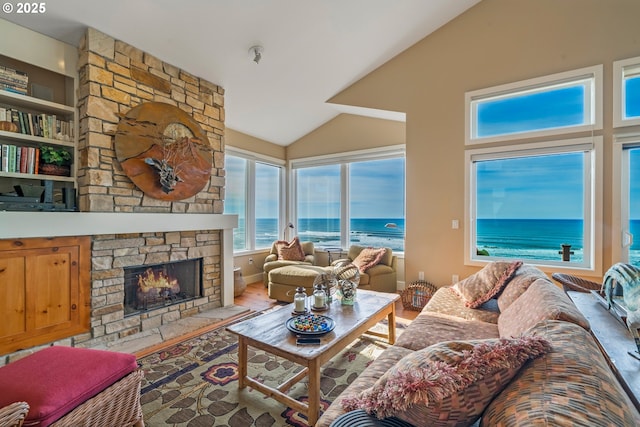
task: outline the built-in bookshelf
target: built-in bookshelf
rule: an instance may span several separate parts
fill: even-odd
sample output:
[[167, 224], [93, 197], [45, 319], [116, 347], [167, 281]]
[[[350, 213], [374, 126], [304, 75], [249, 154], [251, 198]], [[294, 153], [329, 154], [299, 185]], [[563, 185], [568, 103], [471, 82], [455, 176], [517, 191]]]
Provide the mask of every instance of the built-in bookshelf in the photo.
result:
[[[57, 65], [48, 60], [39, 63], [25, 62], [23, 58], [0, 55], [0, 157], [0, 210], [74, 210], [75, 206], [77, 145], [76, 73], [54, 71]], [[42, 150], [54, 147], [71, 160], [67, 172], [43, 170]], [[31, 196], [26, 195], [28, 189]]]

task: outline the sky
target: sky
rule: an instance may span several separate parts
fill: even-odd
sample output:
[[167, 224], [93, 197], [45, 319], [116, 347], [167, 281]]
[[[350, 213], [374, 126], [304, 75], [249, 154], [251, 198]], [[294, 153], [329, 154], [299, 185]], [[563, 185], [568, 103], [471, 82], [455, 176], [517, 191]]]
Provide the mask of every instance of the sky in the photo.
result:
[[[404, 158], [389, 159], [354, 163], [350, 163], [350, 218], [404, 218], [404, 187], [405, 165]], [[298, 169], [298, 217], [303, 218], [340, 218], [340, 165], [329, 165], [310, 168]]]

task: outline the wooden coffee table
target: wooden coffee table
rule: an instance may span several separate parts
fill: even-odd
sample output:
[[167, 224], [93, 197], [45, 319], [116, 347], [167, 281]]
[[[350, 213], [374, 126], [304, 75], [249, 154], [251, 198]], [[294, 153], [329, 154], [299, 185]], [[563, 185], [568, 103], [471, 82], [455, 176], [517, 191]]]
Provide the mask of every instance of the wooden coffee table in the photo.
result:
[[[400, 298], [398, 294], [385, 293], [363, 290], [358, 290], [355, 304], [351, 306], [341, 305], [339, 301], [334, 301], [328, 310], [318, 313], [332, 318], [335, 322], [335, 329], [320, 338], [320, 345], [296, 345], [296, 336], [285, 327], [285, 323], [292, 315], [293, 303], [269, 313], [229, 326], [227, 330], [237, 335], [239, 340], [238, 355], [239, 388], [251, 387], [299, 412], [306, 414], [309, 425], [314, 425], [319, 417], [320, 407], [320, 367], [357, 338], [366, 333], [387, 338], [392, 345], [395, 341], [395, 302]], [[249, 345], [303, 366], [305, 368], [275, 388], [263, 384], [247, 375], [247, 349]], [[286, 394], [288, 389], [308, 375], [308, 404], [297, 400]], [[388, 321], [388, 334], [368, 331], [385, 317]]]

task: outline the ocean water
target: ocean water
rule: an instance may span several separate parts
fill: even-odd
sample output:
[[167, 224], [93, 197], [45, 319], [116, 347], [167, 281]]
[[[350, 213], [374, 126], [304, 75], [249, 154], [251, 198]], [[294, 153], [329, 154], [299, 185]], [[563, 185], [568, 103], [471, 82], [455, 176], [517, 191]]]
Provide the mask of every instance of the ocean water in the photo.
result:
[[[384, 247], [390, 247], [395, 251], [404, 251], [404, 218], [373, 218], [371, 219], [351, 219], [351, 225], [350, 243], [365, 246]], [[340, 247], [340, 220], [336, 218], [303, 218], [298, 221], [298, 226], [293, 230], [289, 230], [286, 236], [298, 235], [302, 241], [313, 241], [317, 247]], [[276, 230], [278, 220], [270, 218], [262, 218], [256, 220], [256, 248], [270, 247], [273, 241], [283, 238], [283, 230]], [[234, 230], [234, 245], [236, 249], [244, 248], [244, 222], [239, 219], [239, 227]]]
[[[491, 256], [509, 258], [523, 258], [539, 260], [561, 261], [563, 257], [559, 253], [562, 244], [570, 244], [573, 253], [571, 260], [575, 262], [581, 262], [583, 258], [583, 243], [582, 220], [503, 219], [499, 220], [487, 219], [479, 219], [477, 225], [477, 248], [487, 250]], [[351, 228], [350, 243], [365, 246], [390, 247], [395, 251], [404, 251], [405, 221], [400, 218], [378, 218], [364, 219], [351, 219]], [[340, 224], [338, 218], [304, 218], [299, 220], [298, 227], [288, 232], [287, 236], [298, 235], [301, 240], [314, 242], [317, 247], [340, 247]], [[277, 220], [270, 218], [257, 219], [256, 230], [256, 248], [270, 247], [274, 240], [283, 239], [283, 230], [277, 230]], [[631, 220], [630, 230], [637, 240], [630, 248], [630, 262], [640, 267], [640, 220]], [[236, 249], [244, 249], [244, 223], [240, 219], [238, 228], [234, 230]]]
[[[523, 258], [539, 260], [562, 261], [562, 256], [559, 252], [562, 244], [570, 244], [574, 253], [571, 257], [571, 262], [581, 262], [583, 258], [583, 220], [519, 219], [478, 219], [477, 224], [477, 248], [486, 250], [492, 256], [510, 258]], [[630, 249], [629, 256], [629, 262], [640, 266], [640, 220], [632, 220], [630, 226], [631, 233], [638, 237]]]

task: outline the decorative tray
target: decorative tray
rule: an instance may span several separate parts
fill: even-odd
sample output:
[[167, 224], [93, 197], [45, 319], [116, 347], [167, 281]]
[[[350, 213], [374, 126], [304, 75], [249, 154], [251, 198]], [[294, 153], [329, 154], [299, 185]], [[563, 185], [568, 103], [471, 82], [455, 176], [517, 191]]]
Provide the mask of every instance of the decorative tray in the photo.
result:
[[291, 318], [286, 321], [286, 328], [297, 335], [312, 336], [320, 336], [332, 331], [335, 327], [335, 323], [334, 320], [326, 316], [314, 314], [309, 314], [305, 315], [299, 315]]

